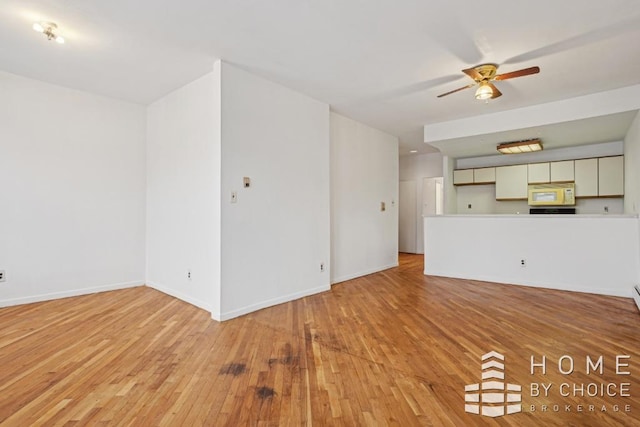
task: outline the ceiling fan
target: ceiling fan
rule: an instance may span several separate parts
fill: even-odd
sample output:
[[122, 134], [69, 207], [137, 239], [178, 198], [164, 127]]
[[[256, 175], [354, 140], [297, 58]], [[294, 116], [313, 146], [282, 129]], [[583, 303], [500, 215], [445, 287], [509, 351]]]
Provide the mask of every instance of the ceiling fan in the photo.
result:
[[482, 64], [471, 68], [462, 70], [466, 74], [475, 81], [468, 85], [437, 96], [440, 98], [474, 86], [478, 86], [475, 95], [476, 99], [485, 100], [496, 98], [503, 95], [492, 82], [530, 75], [539, 73], [540, 69], [538, 66], [523, 69], [503, 74], [497, 74], [498, 65], [494, 64]]

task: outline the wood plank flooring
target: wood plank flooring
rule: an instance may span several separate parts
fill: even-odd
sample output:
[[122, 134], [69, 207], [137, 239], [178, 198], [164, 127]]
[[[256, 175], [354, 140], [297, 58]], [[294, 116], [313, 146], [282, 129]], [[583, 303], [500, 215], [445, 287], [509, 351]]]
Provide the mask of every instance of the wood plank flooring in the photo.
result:
[[[206, 312], [154, 290], [144, 287], [0, 309], [0, 426], [52, 426], [103, 425], [143, 426], [334, 425], [461, 426], [484, 425], [515, 426], [640, 426], [640, 315], [632, 299], [618, 298], [426, 276], [422, 275], [422, 257], [402, 254], [400, 267], [333, 286], [331, 291], [264, 310], [222, 323], [213, 322]], [[465, 384], [481, 383], [481, 356], [493, 350], [505, 355], [505, 382], [522, 385], [522, 412], [494, 418], [465, 413]], [[548, 396], [532, 396], [531, 383], [552, 384]], [[537, 366], [531, 375], [531, 356], [536, 364], [546, 357], [546, 374]], [[572, 374], [560, 372], [557, 361], [565, 355], [560, 370], [568, 371], [571, 360], [575, 364]], [[629, 396], [620, 396], [620, 383], [629, 383], [628, 392]], [[568, 384], [569, 396], [560, 395], [562, 383]], [[604, 394], [586, 395], [605, 384]], [[587, 355], [593, 363], [587, 374]], [[602, 356], [602, 374], [596, 362]]]

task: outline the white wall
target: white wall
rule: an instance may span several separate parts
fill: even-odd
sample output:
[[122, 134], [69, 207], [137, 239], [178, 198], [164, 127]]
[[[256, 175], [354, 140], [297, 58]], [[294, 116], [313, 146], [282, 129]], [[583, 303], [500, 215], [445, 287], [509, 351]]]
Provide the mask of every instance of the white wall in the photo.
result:
[[439, 177], [443, 176], [443, 156], [439, 153], [430, 153], [426, 154], [401, 156], [399, 160], [399, 176], [401, 181], [410, 180], [421, 180], [428, 177]]
[[[625, 157], [625, 176], [625, 187], [624, 210], [626, 214], [638, 214], [640, 211], [640, 112], [638, 112], [628, 131], [624, 141]], [[640, 242], [640, 230], [637, 238]]]
[[[329, 289], [330, 229], [329, 160], [329, 106], [286, 88], [262, 79], [228, 64], [222, 62], [222, 197], [221, 319], [228, 319], [258, 309]], [[251, 178], [252, 188], [241, 188], [244, 176]], [[237, 191], [237, 203], [230, 203], [231, 191]], [[325, 272], [320, 271], [320, 262], [325, 262]]]
[[638, 112], [628, 131], [624, 141], [625, 165], [625, 196], [624, 207], [625, 213], [636, 214], [640, 212], [640, 112]]
[[453, 173], [456, 167], [456, 159], [449, 156], [443, 156], [443, 169], [444, 191], [444, 214], [457, 214], [457, 187], [453, 183]]
[[[398, 181], [399, 167], [397, 138], [335, 113], [331, 113], [331, 282], [336, 283], [396, 266], [398, 261]], [[381, 210], [381, 202], [385, 202], [385, 211]]]
[[0, 214], [0, 269], [6, 270], [7, 281], [0, 284], [0, 306], [12, 305], [144, 284], [145, 158], [145, 108], [140, 106], [52, 85], [0, 72], [0, 193], [3, 199]]
[[162, 291], [210, 311], [219, 313], [220, 295], [220, 127], [219, 123], [220, 87], [219, 62], [214, 71], [169, 94], [148, 107], [147, 120], [147, 155], [148, 161], [147, 184], [147, 284]]
[[424, 191], [423, 186], [423, 182], [424, 178], [439, 177], [443, 177], [443, 156], [439, 153], [430, 153], [419, 155], [409, 155], [400, 157], [399, 166], [399, 173], [400, 181], [416, 181], [416, 215], [417, 223], [416, 225], [417, 253], [424, 253], [423, 230], [424, 222], [422, 218], [423, 212], [423, 195]]
[[[637, 217], [603, 216], [506, 216], [471, 216], [459, 215], [446, 217], [427, 217], [424, 237], [427, 245], [425, 253], [425, 274], [513, 284], [517, 284], [619, 296], [630, 297], [632, 288], [640, 280], [640, 244], [638, 240], [639, 226]], [[520, 265], [520, 259], [525, 259], [525, 268]]]
[[460, 214], [528, 214], [529, 208], [527, 201], [495, 201], [495, 184], [481, 185], [457, 186], [455, 193], [457, 204], [457, 213]]

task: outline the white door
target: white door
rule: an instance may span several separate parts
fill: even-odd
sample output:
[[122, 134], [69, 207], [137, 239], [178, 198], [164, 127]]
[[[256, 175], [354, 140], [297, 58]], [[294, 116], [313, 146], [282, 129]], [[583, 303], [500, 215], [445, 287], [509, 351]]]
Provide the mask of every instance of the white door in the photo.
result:
[[[444, 196], [443, 189], [443, 177], [435, 177], [433, 178], [423, 178], [422, 189], [422, 207], [421, 212], [422, 216], [427, 215], [442, 215], [443, 213]], [[424, 253], [424, 230], [423, 228], [424, 222], [423, 218], [419, 218], [417, 231], [418, 235], [418, 240], [417, 247], [418, 253]]]
[[398, 247], [400, 252], [413, 253], [417, 253], [416, 243], [417, 229], [416, 230], [417, 220], [417, 209], [416, 196], [417, 190], [416, 181], [401, 181], [399, 184], [399, 238]]
[[424, 178], [423, 180], [422, 215], [442, 215], [443, 211], [443, 177], [436, 177], [434, 178]]

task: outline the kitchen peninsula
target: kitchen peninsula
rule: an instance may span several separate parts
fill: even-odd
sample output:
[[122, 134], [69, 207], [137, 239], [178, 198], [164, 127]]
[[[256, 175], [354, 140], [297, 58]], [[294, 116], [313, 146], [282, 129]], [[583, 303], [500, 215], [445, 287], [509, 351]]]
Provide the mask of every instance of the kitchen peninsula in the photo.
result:
[[425, 251], [424, 274], [430, 275], [585, 292], [617, 296], [631, 297], [633, 286], [640, 283], [640, 222], [637, 215], [468, 215], [424, 216], [424, 233]]

